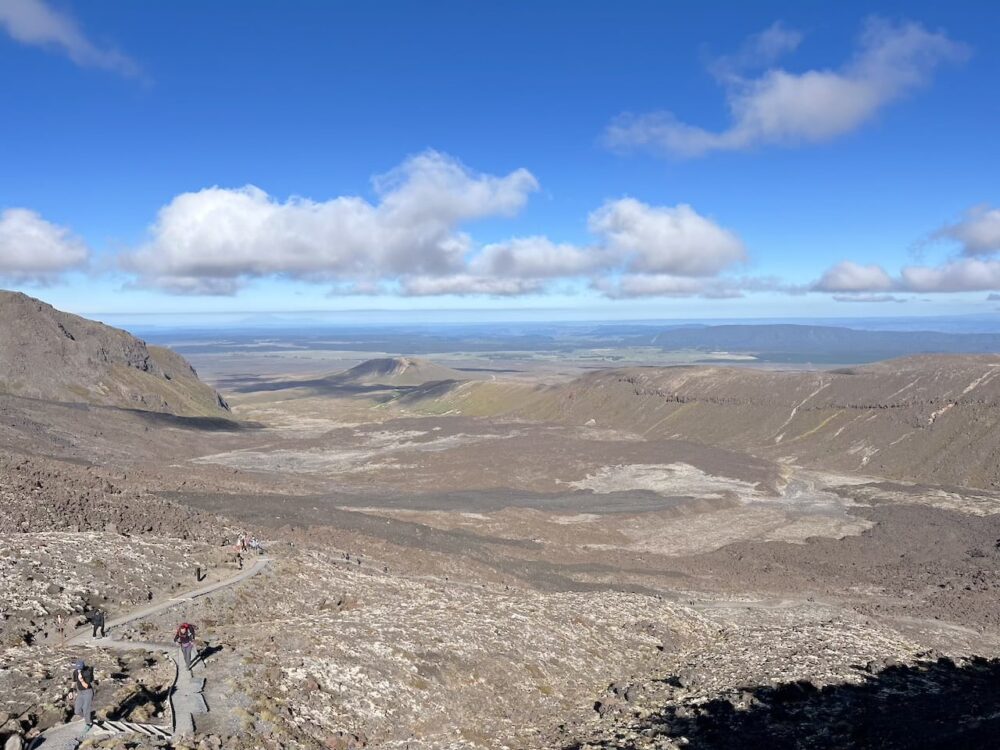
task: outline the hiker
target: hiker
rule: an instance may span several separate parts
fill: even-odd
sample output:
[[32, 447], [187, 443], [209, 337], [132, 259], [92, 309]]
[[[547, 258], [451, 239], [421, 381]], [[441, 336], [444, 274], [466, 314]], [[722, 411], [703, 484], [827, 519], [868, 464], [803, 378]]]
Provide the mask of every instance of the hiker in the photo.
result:
[[103, 638], [106, 636], [105, 625], [105, 615], [102, 609], [96, 609], [87, 616], [92, 625], [92, 638], [97, 638], [98, 629], [100, 631], [100, 637]]
[[61, 642], [65, 642], [66, 637], [65, 628], [65, 619], [63, 614], [59, 613], [57, 616], [57, 621], [56, 630], [60, 637]]
[[244, 562], [243, 557], [241, 552], [236, 552], [236, 560], [239, 566], [239, 570], [243, 570], [244, 566]]
[[79, 660], [74, 664], [73, 681], [75, 694], [74, 705], [74, 715], [79, 716], [85, 721], [85, 727], [89, 730], [92, 725], [92, 708], [94, 693], [94, 673], [93, 668], [85, 664], [84, 660]]
[[173, 640], [179, 644], [183, 655], [185, 666], [189, 673], [191, 672], [192, 662], [192, 653], [195, 643], [195, 631], [194, 626], [188, 623], [182, 623], [177, 630]]

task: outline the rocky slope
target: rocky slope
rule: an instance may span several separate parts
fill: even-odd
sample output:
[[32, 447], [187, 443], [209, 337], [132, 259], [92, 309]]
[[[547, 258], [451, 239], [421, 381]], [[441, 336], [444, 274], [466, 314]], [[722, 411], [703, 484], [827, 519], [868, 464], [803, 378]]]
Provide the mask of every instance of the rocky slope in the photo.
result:
[[59, 531], [66, 532], [104, 531], [116, 534], [131, 535], [152, 534], [162, 538], [210, 540], [216, 542], [228, 533], [219, 518], [153, 496], [130, 483], [124, 474], [110, 469], [0, 452], [0, 534]]
[[48, 304], [19, 293], [0, 291], [0, 393], [45, 400], [106, 405], [191, 416], [229, 416], [228, 405], [216, 392], [199, 380], [192, 367], [179, 355], [166, 349], [148, 345], [127, 332], [57, 310]]
[[851, 369], [807, 372], [715, 367], [636, 368], [598, 371], [564, 384], [533, 388], [513, 383], [465, 383], [407, 403], [417, 410], [487, 416], [500, 415], [624, 430], [641, 437], [682, 439], [835, 470], [920, 482], [975, 487], [1000, 487], [1000, 355], [978, 356], [929, 356], [900, 359]]

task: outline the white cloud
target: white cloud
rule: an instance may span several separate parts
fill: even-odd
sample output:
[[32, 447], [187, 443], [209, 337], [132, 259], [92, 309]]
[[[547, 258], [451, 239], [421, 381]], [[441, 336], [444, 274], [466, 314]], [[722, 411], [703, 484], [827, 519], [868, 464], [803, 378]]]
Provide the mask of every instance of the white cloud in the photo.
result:
[[859, 265], [847, 260], [830, 269], [810, 288], [814, 291], [835, 293], [833, 298], [838, 301], [884, 301], [872, 297], [888, 291], [916, 293], [950, 293], [1000, 290], [1000, 259], [966, 258], [954, 259], [935, 266], [908, 266], [901, 269], [899, 278], [893, 278], [878, 265]]
[[[779, 68], [769, 69], [757, 78], [745, 78], [724, 64], [722, 77], [733, 124], [727, 129], [717, 132], [683, 123], [670, 112], [620, 116], [606, 131], [607, 145], [619, 149], [643, 148], [676, 156], [694, 157], [716, 150], [739, 150], [767, 144], [789, 145], [826, 141], [855, 130], [874, 117], [879, 110], [927, 82], [935, 68], [944, 62], [963, 60], [968, 54], [967, 48], [941, 32], [931, 32], [915, 22], [897, 25], [874, 19], [866, 24], [855, 56], [838, 70], [817, 69], [795, 74]], [[757, 42], [765, 53], [776, 54], [798, 44], [793, 32], [780, 28], [771, 41]]]
[[[516, 237], [479, 246], [462, 229], [465, 223], [486, 217], [513, 216], [539, 186], [529, 171], [520, 168], [503, 177], [476, 173], [452, 158], [430, 150], [406, 160], [401, 166], [373, 180], [378, 201], [347, 195], [320, 202], [298, 197], [279, 201], [253, 185], [237, 189], [214, 187], [177, 196], [161, 209], [150, 231], [150, 242], [121, 257], [121, 266], [134, 276], [133, 285], [159, 288], [177, 294], [236, 294], [250, 278], [281, 277], [329, 284], [333, 294], [400, 293], [407, 295], [512, 295], [539, 292], [558, 279], [594, 285], [597, 277], [636, 277], [608, 293], [627, 294], [639, 289], [638, 276], [657, 276], [640, 294], [651, 294], [658, 284], [665, 294], [731, 294], [707, 282], [746, 258], [745, 246], [735, 234], [686, 206], [652, 206], [629, 197], [608, 201], [590, 215], [587, 223], [595, 241], [585, 246], [556, 242], [545, 236]], [[665, 285], [665, 277], [698, 279]]]
[[931, 236], [938, 239], [950, 239], [961, 243], [963, 252], [967, 256], [991, 255], [1000, 252], [1000, 209], [992, 209], [987, 206], [976, 206], [966, 212], [961, 221], [942, 227]]
[[1000, 254], [1000, 210], [981, 205], [968, 210], [960, 221], [944, 226], [931, 234], [931, 238], [953, 240], [961, 245], [961, 254], [936, 265], [913, 265], [902, 268], [898, 279], [893, 279], [878, 265], [863, 266], [846, 260], [830, 269], [812, 286], [815, 291], [849, 293], [842, 296], [833, 296], [839, 301], [856, 301], [853, 296], [866, 293], [893, 291], [916, 293], [951, 293], [993, 291], [1000, 290], [1000, 258], [994, 257]]
[[610, 297], [661, 296], [707, 296], [715, 298], [741, 296], [743, 287], [735, 281], [716, 278], [721, 272], [746, 259], [745, 247], [736, 235], [704, 217], [689, 206], [651, 206], [629, 197], [606, 202], [589, 216], [588, 227], [597, 240], [586, 247], [554, 242], [543, 236], [523, 237], [486, 245], [462, 269], [450, 274], [405, 279], [402, 284], [403, 293], [414, 295], [447, 294], [514, 295], [541, 291], [551, 279], [589, 279], [589, 286]]
[[470, 238], [458, 229], [462, 223], [489, 216], [509, 216], [517, 212], [539, 185], [530, 173], [522, 168], [502, 177], [474, 173], [457, 161], [437, 152], [426, 152], [406, 160], [400, 167], [374, 181], [379, 200], [376, 204], [357, 196], [342, 196], [321, 203], [300, 197], [281, 202], [253, 185], [238, 189], [211, 188], [178, 196], [160, 211], [149, 244], [123, 258], [125, 267], [139, 275], [139, 283], [178, 292], [232, 294], [245, 279], [266, 276], [283, 276], [302, 279], [367, 281], [425, 275], [434, 276], [464, 272], [464, 258], [472, 246]]
[[955, 292], [1000, 290], [1000, 260], [983, 260], [975, 258], [962, 258], [937, 266], [912, 266], [903, 268], [901, 274], [903, 285], [907, 290], [917, 292]]
[[89, 255], [87, 246], [67, 229], [46, 221], [38, 213], [22, 208], [11, 208], [0, 212], [0, 277], [17, 282], [40, 283], [51, 283], [67, 271], [81, 268], [86, 265]]
[[[585, 247], [564, 243], [556, 243], [543, 236], [524, 237], [486, 245], [469, 263], [469, 273], [479, 277], [546, 279], [582, 276], [605, 273], [627, 273], [634, 276], [649, 275], [660, 277], [659, 284], [666, 278], [700, 278], [711, 277], [746, 259], [745, 246], [735, 234], [699, 214], [688, 205], [668, 206], [651, 206], [630, 197], [606, 202], [588, 216], [588, 228], [597, 241]], [[686, 288], [701, 289], [704, 284], [689, 284]]]
[[817, 291], [846, 293], [884, 291], [892, 290], [897, 284], [882, 267], [876, 264], [868, 265], [862, 265], [849, 261], [843, 261], [824, 272], [823, 276], [812, 286]]
[[0, 0], [0, 27], [13, 39], [24, 44], [59, 50], [80, 66], [101, 68], [130, 76], [141, 75], [138, 65], [128, 57], [114, 50], [101, 48], [90, 41], [72, 18], [51, 8], [42, 0]]
[[745, 246], [736, 235], [697, 213], [693, 208], [684, 204], [673, 207], [650, 206], [630, 197], [607, 202], [588, 218], [588, 229], [599, 237], [606, 251], [616, 257], [632, 272], [686, 276], [710, 276], [746, 259]]
[[735, 54], [720, 57], [713, 61], [710, 67], [711, 73], [723, 81], [737, 78], [746, 71], [770, 66], [783, 55], [797, 49], [803, 38], [803, 34], [782, 24], [779, 20], [760, 33], [751, 35]]
[[504, 278], [485, 277], [462, 273], [448, 276], [438, 277], [419, 276], [404, 280], [401, 287], [403, 294], [411, 296], [468, 295], [513, 296], [541, 291], [543, 286], [538, 279]]
[[605, 265], [611, 260], [608, 254], [596, 248], [580, 248], [570, 244], [557, 244], [542, 235], [520, 238], [515, 238], [499, 243], [489, 244], [470, 262], [470, 271], [481, 276], [514, 277], [537, 279], [574, 276], [594, 271]]
[[[915, 293], [951, 293], [991, 291], [1000, 290], [1000, 258], [993, 257], [1000, 253], [1000, 210], [983, 205], [967, 210], [960, 221], [945, 226], [932, 233], [931, 238], [952, 240], [960, 244], [962, 255], [951, 258], [937, 265], [913, 265], [902, 268], [898, 279], [893, 279], [880, 267], [875, 265], [863, 266], [846, 261], [828, 270], [814, 286], [813, 290], [857, 294], [894, 290]], [[844, 297], [834, 296], [838, 301], [855, 301]]]

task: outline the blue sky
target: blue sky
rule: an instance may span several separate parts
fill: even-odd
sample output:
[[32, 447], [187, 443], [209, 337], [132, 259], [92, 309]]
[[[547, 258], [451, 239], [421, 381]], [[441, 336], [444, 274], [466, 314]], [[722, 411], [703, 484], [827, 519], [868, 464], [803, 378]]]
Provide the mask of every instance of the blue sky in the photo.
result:
[[79, 313], [382, 309], [570, 310], [599, 317], [927, 315], [993, 312], [1000, 287], [1000, 98], [995, 95], [1000, 59], [992, 38], [1000, 12], [992, 3], [708, 3], [690, 7], [661, 2], [161, 3], [0, 0], [0, 82], [5, 93], [0, 126], [0, 282]]

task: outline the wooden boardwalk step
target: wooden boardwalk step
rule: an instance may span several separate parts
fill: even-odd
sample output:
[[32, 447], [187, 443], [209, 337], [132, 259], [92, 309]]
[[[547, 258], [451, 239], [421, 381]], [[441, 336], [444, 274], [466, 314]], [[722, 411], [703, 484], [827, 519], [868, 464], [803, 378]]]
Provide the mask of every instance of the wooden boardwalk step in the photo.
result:
[[172, 737], [172, 731], [167, 727], [153, 724], [125, 721], [98, 720], [94, 722], [94, 727], [101, 732], [110, 735], [133, 733], [156, 738], [166, 739]]

